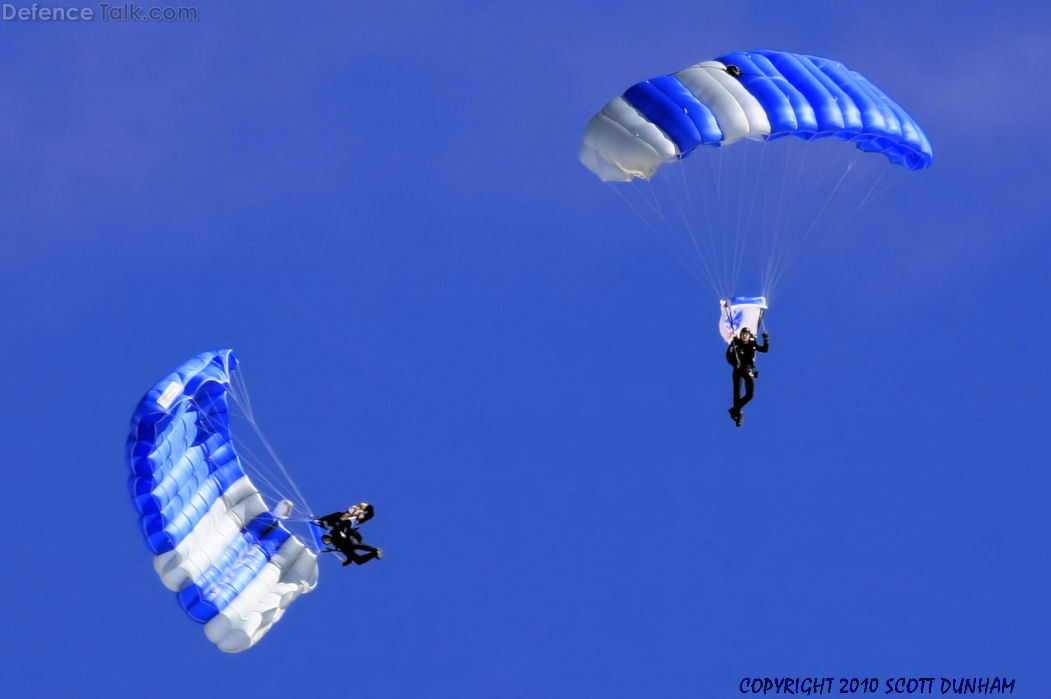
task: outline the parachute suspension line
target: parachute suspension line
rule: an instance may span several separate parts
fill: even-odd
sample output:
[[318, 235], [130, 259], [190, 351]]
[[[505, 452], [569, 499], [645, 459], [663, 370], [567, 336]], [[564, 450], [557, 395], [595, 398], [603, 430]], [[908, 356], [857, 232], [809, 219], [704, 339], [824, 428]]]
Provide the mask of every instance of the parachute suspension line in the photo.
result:
[[[701, 228], [707, 252], [706, 260], [710, 260], [712, 283], [718, 297], [723, 298], [730, 296], [731, 290], [725, 273], [720, 274], [720, 269], [725, 269], [726, 236], [722, 227], [723, 213], [718, 203], [721, 186], [721, 168], [718, 160], [722, 155], [721, 149], [716, 155], [707, 150], [697, 155], [704, 158], [706, 167], [698, 168], [705, 180], [688, 189], [686, 194], [691, 202], [700, 201], [703, 208], [703, 216], [697, 220], [706, 222]], [[678, 168], [686, 178], [686, 168]]]
[[[289, 488], [282, 485], [280, 476], [272, 471], [266, 458], [259, 456], [247, 440], [240, 436], [241, 430], [231, 428], [231, 437], [238, 455], [245, 465], [250, 477], [257, 488], [273, 499], [274, 503], [286, 497]], [[246, 414], [242, 412], [233, 415], [252, 428], [257, 438], [259, 433], [256, 427]], [[295, 502], [296, 510], [304, 506], [301, 502]]]
[[[720, 299], [734, 297], [742, 280], [749, 286], [759, 280], [760, 288], [753, 291], [769, 298], [776, 295], [779, 288], [805, 262], [818, 255], [847, 226], [859, 211], [894, 185], [888, 178], [900, 168], [886, 167], [874, 170], [885, 163], [831, 138], [812, 141], [787, 138], [776, 144], [741, 143], [730, 154], [700, 148], [684, 166], [660, 168], [651, 182], [637, 177], [629, 183], [610, 183], [618, 195], [694, 278], [705, 283]], [[871, 169], [880, 176], [875, 182], [863, 176]], [[838, 156], [831, 159], [823, 157], [822, 146]], [[760, 263], [753, 269], [744, 266], [752, 258]], [[851, 202], [862, 199], [851, 212]]]
[[[729, 205], [724, 196], [726, 192], [732, 192], [733, 188], [727, 189], [727, 177], [732, 173], [727, 169], [723, 149], [718, 146], [710, 146], [697, 150], [693, 162], [704, 160], [695, 167], [671, 168], [669, 172], [677, 171], [684, 186], [682, 191], [683, 199], [691, 205], [691, 211], [702, 213], [684, 222], [685, 229], [690, 233], [695, 249], [705, 268], [718, 298], [727, 298], [733, 295], [733, 289], [740, 266], [735, 247], [731, 247], [731, 242], [737, 242], [737, 231], [731, 226]], [[693, 169], [698, 171], [702, 182], [689, 183], [688, 178], [694, 177]], [[702, 225], [694, 226], [692, 220], [700, 221]]]
[[784, 181], [784, 164], [783, 159], [778, 159], [774, 153], [767, 153], [769, 147], [764, 147], [763, 152], [768, 161], [767, 173], [763, 181], [780, 184], [779, 185], [762, 188], [761, 217], [761, 253], [763, 257], [763, 267], [760, 273], [760, 288], [765, 296], [770, 296], [766, 281], [769, 277], [772, 262], [771, 257], [780, 237], [780, 230], [785, 227], [785, 221], [776, 213], [775, 202], [783, 201], [787, 184]]
[[[250, 476], [256, 488], [263, 492], [259, 487], [261, 483], [270, 489], [270, 495], [277, 501], [276, 495], [281, 492], [281, 489], [273, 485], [266, 476], [262, 464], [256, 465], [256, 459], [247, 445], [240, 444], [235, 435], [237, 431], [231, 427], [231, 440], [234, 444], [236, 452], [244, 465], [253, 467], [253, 472]], [[222, 412], [222, 406], [216, 405], [210, 397], [205, 402], [189, 396], [185, 396], [179, 401], [191, 404], [197, 413], [199, 422], [217, 433], [223, 426], [216, 420], [212, 416]], [[242, 419], [245, 418], [227, 404], [226, 411], [232, 417]]]
[[[872, 202], [878, 199], [902, 180], [909, 175], [911, 171], [900, 168], [883, 167], [879, 176], [866, 193], [857, 207], [860, 210]], [[888, 173], [894, 173], [888, 178], [890, 181], [880, 186], [882, 181]]]
[[736, 186], [733, 180], [735, 159], [738, 153], [730, 151], [729, 157], [723, 145], [719, 145], [715, 160], [718, 185], [712, 198], [713, 209], [717, 212], [710, 230], [716, 245], [720, 252], [723, 268], [722, 284], [724, 296], [729, 299], [734, 296], [737, 275], [736, 270], [738, 231], [734, 229], [732, 222], [732, 207]]
[[[799, 258], [806, 242], [810, 237], [832, 201], [837, 195], [853, 168], [853, 164], [848, 164], [834, 187], [829, 193], [822, 205], [815, 215], [811, 223], [800, 238], [797, 246], [785, 267], [791, 267]], [[818, 252], [830, 243], [833, 236], [844, 228], [857, 209], [854, 209], [848, 216], [841, 221], [839, 225], [834, 228], [832, 235], [828, 236], [816, 250], [812, 251], [807, 259], [811, 258]]]
[[[275, 502], [286, 498], [288, 488], [282, 486], [281, 478], [270, 469], [266, 459], [258, 456], [246, 440], [233, 435], [237, 432], [232, 432], [233, 441], [238, 455], [251, 471], [250, 475], [257, 488], [271, 496]], [[305, 508], [305, 503], [294, 501], [297, 510]], [[250, 425], [245, 416], [238, 416]]]
[[[707, 197], [695, 195], [687, 174], [687, 168], [672, 168], [671, 170], [678, 174], [680, 187], [679, 196], [673, 197], [680, 212], [683, 229], [688, 233], [698, 268], [702, 270], [716, 294], [721, 297], [724, 290], [720, 288], [720, 281], [710, 261], [716, 259], [715, 251], [716, 247], [710, 230], [704, 237], [705, 249], [701, 249], [698, 233], [692, 223], [696, 210], [695, 202], [699, 197], [705, 208], [705, 218], [699, 220], [708, 220], [708, 215]], [[675, 192], [675, 187], [669, 187], [670, 191]]]
[[[697, 274], [696, 270], [683, 256], [681, 252], [666, 239], [657, 226], [653, 225], [620, 189], [616, 183], [611, 183], [610, 187], [636, 214], [644, 223], [672, 253], [688, 272], [697, 280], [703, 284], [706, 280]], [[651, 204], [651, 207], [664, 222], [664, 218], [660, 211], [659, 207]]]
[[651, 187], [646, 189], [633, 179], [631, 184], [639, 195], [643, 202], [647, 204], [657, 217], [663, 222], [667, 224], [661, 204], [660, 200], [655, 191]]
[[825, 211], [841, 188], [853, 165], [848, 164], [833, 188], [827, 194], [821, 206], [813, 217], [805, 231], [799, 236], [795, 245], [785, 251], [783, 258], [779, 260], [779, 266], [774, 277], [771, 281], [772, 288], [776, 288], [786, 270], [795, 263], [808, 240]]
[[292, 490], [296, 498], [295, 504], [301, 506], [306, 514], [313, 514], [308, 502], [300, 490], [254, 418], [246, 381], [243, 376], [243, 369], [238, 367], [238, 374], [231, 375], [230, 393], [244, 414], [247, 420], [252, 426], [256, 436], [265, 449], [273, 463], [278, 467], [284, 479]]
[[[663, 219], [667, 236], [663, 240], [670, 249], [677, 248], [681, 258], [686, 258], [699, 273], [707, 277], [718, 298], [729, 298], [735, 295], [749, 251], [755, 246], [752, 230], [768, 211], [756, 212], [757, 204], [769, 197], [769, 192], [758, 184], [764, 181], [760, 171], [767, 169], [768, 156], [765, 148], [749, 148], [750, 144], [743, 144], [727, 155], [720, 146], [718, 152], [709, 150], [715, 146], [698, 149], [691, 160], [697, 167], [683, 166], [659, 170], [650, 186], [654, 195], [659, 192], [670, 200], [664, 212], [674, 209], [680, 214], [678, 224], [673, 226], [667, 215]], [[650, 209], [657, 210], [651, 202]]]
[[[705, 267], [702, 256], [698, 251], [696, 242], [693, 238], [683, 200], [680, 188], [669, 183], [668, 190], [669, 208], [673, 206], [676, 213], [677, 222], [673, 223], [670, 219], [666, 221], [668, 243], [676, 243], [683, 258], [698, 272], [708, 276], [708, 271]], [[689, 236], [689, 240], [674, 235], [675, 228], [680, 225]], [[650, 187], [656, 197], [657, 195], [656, 188], [651, 183]]]
[[[786, 151], [782, 178], [782, 196], [778, 204], [779, 224], [775, 229], [775, 235], [769, 255], [768, 277], [763, 284], [764, 292], [774, 293], [780, 273], [791, 246], [791, 237], [787, 232], [787, 227], [795, 220], [795, 212], [799, 204], [799, 191], [807, 166], [811, 149], [806, 147], [799, 148], [797, 143], [788, 143], [776, 144], [790, 149], [794, 147], [801, 152], [797, 159], [790, 150]], [[792, 166], [794, 161], [795, 167], [793, 172]]]
[[[732, 288], [737, 288], [740, 272], [742, 268], [748, 240], [753, 226], [753, 219], [761, 194], [760, 188], [754, 184], [763, 181], [767, 148], [752, 148], [753, 144], [741, 144], [747, 146], [749, 151], [758, 151], [758, 161], [754, 167], [754, 176], [748, 177], [743, 177], [738, 189], [741, 193], [738, 215], [738, 227], [741, 243], [735, 265], [735, 275], [733, 281]], [[751, 160], [746, 158], [744, 173], [753, 172], [753, 168], [749, 164]], [[742, 224], [741, 220], [743, 211], [747, 213]], [[744, 192], [748, 191], [747, 206]]]
[[[232, 443], [239, 458], [246, 467], [246, 471], [256, 488], [273, 499], [273, 504], [286, 497], [288, 488], [274, 482], [274, 474], [270, 472], [266, 459], [258, 458], [247, 442], [238, 436], [239, 430], [232, 425], [229, 430]], [[221, 408], [210, 398], [205, 402], [185, 395], [183, 400], [192, 404], [197, 411], [198, 420], [216, 432], [222, 427], [212, 416], [221, 412]], [[258, 427], [244, 410], [245, 401], [237, 396], [233, 375], [226, 395], [233, 397], [233, 405], [225, 405], [226, 411], [229, 416], [247, 423], [252, 426], [258, 438], [263, 440]], [[308, 506], [299, 495], [301, 501], [293, 501], [297, 509], [308, 510]], [[285, 479], [294, 490], [295, 484], [286, 475]]]
[[[743, 193], [740, 187], [731, 185], [728, 190], [726, 205], [727, 219], [725, 223], [727, 227], [723, 233], [728, 236], [727, 252], [728, 256], [728, 276], [731, 294], [737, 285], [743, 233], [740, 229], [740, 213], [742, 205]], [[743, 148], [738, 155], [743, 161], [747, 162], [747, 152]], [[722, 150], [720, 155], [722, 159]]]
[[773, 274], [777, 254], [780, 247], [782, 234], [787, 225], [784, 213], [788, 196], [789, 182], [787, 161], [782, 157], [779, 170], [774, 181], [780, 182], [776, 206], [768, 205], [768, 216], [773, 217], [769, 222], [769, 232], [767, 236], [767, 244], [766, 263], [762, 281], [762, 287], [765, 294], [770, 292], [769, 285], [769, 280]]
[[667, 221], [668, 234], [662, 234], [658, 229], [653, 229], [663, 244], [674, 254], [676, 258], [696, 280], [709, 286], [718, 295], [717, 287], [714, 280], [715, 275], [709, 264], [703, 255], [692, 253], [685, 243], [673, 244], [676, 239], [673, 233], [675, 227]]
[[[750, 231], [745, 222], [746, 201], [749, 212], [754, 204], [754, 188], [743, 186], [743, 182], [740, 186], [734, 187], [737, 191], [737, 213], [734, 231], [735, 253], [733, 263], [732, 289], [737, 288], [747, 246]], [[744, 168], [745, 173], [753, 170], [751, 165], [753, 149], [749, 148], [751, 144], [741, 143]]]
[[[730, 244], [731, 237], [736, 244], [736, 237], [730, 229], [726, 205], [717, 204], [715, 208], [719, 211], [717, 226], [713, 233], [721, 238], [721, 243], [723, 263], [723, 280], [732, 280], [733, 255]], [[725, 151], [722, 146], [717, 146], [718, 155], [715, 159], [717, 166], [717, 186], [715, 192], [716, 197], [721, 200], [726, 190], [726, 174]], [[732, 287], [728, 289], [728, 293], [732, 293]]]
[[716, 149], [716, 153], [709, 156], [709, 152], [698, 153], [706, 165], [701, 169], [706, 175], [707, 182], [710, 182], [710, 187], [698, 187], [701, 191], [694, 194], [702, 199], [704, 207], [704, 229], [711, 254], [711, 263], [715, 272], [713, 276], [713, 283], [720, 298], [725, 297], [729, 292], [728, 256], [723, 209], [718, 203], [721, 197], [723, 186], [722, 149], [718, 146], [711, 146]]
[[[880, 167], [880, 173], [859, 202], [848, 212], [832, 230], [831, 234], [811, 251], [807, 257], [799, 263], [800, 268], [815, 257], [837, 237], [855, 218], [867, 205], [881, 196], [904, 177], [908, 175], [909, 171], [899, 168], [891, 168], [871, 159], [865, 159], [867, 172], [869, 172], [876, 167]], [[881, 182], [887, 175], [889, 171], [895, 173], [890, 176], [891, 181], [879, 188]], [[866, 172], [859, 175], [858, 179], [865, 179]]]
[[[844, 165], [844, 169], [834, 187], [804, 233], [799, 239], [792, 253], [783, 258], [773, 286], [779, 286], [791, 270], [799, 270], [806, 266], [838, 237], [865, 207], [879, 198], [909, 174], [908, 170], [888, 166], [877, 159], [861, 156], [854, 152], [855, 160]], [[816, 229], [833, 200], [840, 196], [840, 191], [845, 189], [849, 179], [850, 184], [861, 184], [871, 181], [856, 203], [838, 217], [838, 221], [816, 245], [806, 247], [806, 241]], [[825, 174], [830, 176], [835, 165], [830, 163]], [[873, 180], [872, 175], [873, 170], [879, 170], [878, 174]], [[854, 198], [855, 190], [844, 198]], [[858, 162], [863, 163], [857, 172]]]
[[[790, 183], [792, 188], [789, 206], [781, 208], [783, 225], [774, 227], [778, 234], [767, 257], [766, 273], [763, 284], [764, 295], [773, 295], [789, 269], [794, 269], [798, 259], [808, 248], [809, 241], [829, 206], [838, 196], [854, 165], [848, 162], [843, 171], [838, 171], [842, 163], [833, 158], [815, 173], [808, 173], [805, 182], [803, 177], [809, 153], [817, 145], [804, 141], [801, 155], [795, 162], [798, 168], [790, 174], [789, 164], [794, 161], [786, 160], [783, 177], [786, 193]], [[805, 185], [809, 191], [822, 192], [823, 204], [817, 209], [801, 209], [797, 218], [795, 211], [800, 189]], [[789, 226], [803, 229], [802, 233], [791, 235], [786, 234]], [[786, 154], [792, 154], [791, 149], [787, 149]], [[866, 159], [870, 166], [873, 160]], [[792, 142], [796, 150], [800, 147]], [[814, 199], [808, 195], [806, 199]]]
[[690, 208], [689, 185], [687, 181], [684, 168], [674, 168], [675, 174], [669, 176], [679, 178], [678, 187], [669, 186], [672, 198], [679, 214], [679, 219], [683, 228], [689, 236], [689, 242], [692, 249], [692, 256], [698, 266], [706, 275], [711, 276], [711, 270], [700, 248], [696, 233], [690, 221], [690, 212], [686, 210]]

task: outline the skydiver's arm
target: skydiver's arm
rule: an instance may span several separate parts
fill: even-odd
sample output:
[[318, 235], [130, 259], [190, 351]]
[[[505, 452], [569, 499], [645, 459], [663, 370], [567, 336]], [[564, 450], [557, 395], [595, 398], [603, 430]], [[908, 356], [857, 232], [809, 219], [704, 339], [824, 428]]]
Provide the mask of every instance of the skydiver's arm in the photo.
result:
[[316, 522], [326, 529], [333, 529], [338, 524], [341, 512], [337, 512], [331, 514], [316, 518]]
[[760, 346], [757, 342], [756, 348], [758, 352], [768, 352], [770, 344], [769, 341], [769, 334], [764, 332], [762, 336], [763, 342], [764, 344]]

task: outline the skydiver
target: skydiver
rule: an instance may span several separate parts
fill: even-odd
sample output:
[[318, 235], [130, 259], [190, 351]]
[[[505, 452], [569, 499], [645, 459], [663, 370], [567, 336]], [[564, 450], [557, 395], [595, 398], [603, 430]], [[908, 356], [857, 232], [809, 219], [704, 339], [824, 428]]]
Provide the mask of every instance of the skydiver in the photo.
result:
[[[364, 544], [358, 529], [359, 526], [373, 517], [374, 509], [371, 504], [364, 502], [350, 507], [346, 511], [336, 512], [313, 520], [330, 531], [322, 536], [322, 542], [330, 548], [324, 552], [337, 551], [346, 555], [344, 566], [354, 563], [360, 565], [374, 558], [382, 559], [382, 549]], [[358, 551], [366, 551], [360, 555]]]
[[[758, 377], [758, 371], [755, 366], [755, 352], [767, 353], [769, 349], [769, 335], [766, 331], [762, 333], [764, 345], [758, 345], [747, 327], [743, 327], [739, 332], [738, 336], [732, 339], [726, 351], [726, 359], [734, 368], [732, 374], [734, 389], [734, 403], [728, 412], [739, 428], [744, 420], [742, 408], [753, 398], [754, 388], [754, 379]], [[745, 390], [745, 396], [741, 397], [741, 388], [743, 382]]]

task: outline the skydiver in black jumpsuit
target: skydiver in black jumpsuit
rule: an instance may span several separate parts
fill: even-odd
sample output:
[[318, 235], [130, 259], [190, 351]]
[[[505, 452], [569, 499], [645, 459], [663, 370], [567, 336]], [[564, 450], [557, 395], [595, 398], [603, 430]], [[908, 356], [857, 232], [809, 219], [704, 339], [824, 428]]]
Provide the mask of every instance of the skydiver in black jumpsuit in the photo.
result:
[[[726, 359], [734, 367], [732, 375], [734, 388], [734, 400], [733, 405], [728, 412], [739, 428], [743, 423], [743, 413], [742, 408], [753, 398], [754, 388], [754, 378], [758, 377], [758, 371], [755, 366], [755, 355], [757, 351], [765, 353], [769, 351], [769, 334], [764, 332], [762, 336], [764, 344], [760, 346], [756, 342], [748, 328], [741, 328], [739, 335], [731, 340], [726, 352]], [[741, 397], [741, 388], [743, 382], [745, 394]]]
[[[358, 527], [374, 515], [373, 505], [366, 503], [361, 503], [343, 512], [337, 512], [315, 519], [317, 523], [329, 530], [322, 538], [322, 542], [329, 547], [325, 552], [338, 551], [346, 556], [343, 566], [353, 563], [361, 565], [374, 558], [382, 559], [383, 554], [382, 549], [364, 544], [362, 537], [358, 531]], [[366, 553], [359, 554], [359, 550]]]

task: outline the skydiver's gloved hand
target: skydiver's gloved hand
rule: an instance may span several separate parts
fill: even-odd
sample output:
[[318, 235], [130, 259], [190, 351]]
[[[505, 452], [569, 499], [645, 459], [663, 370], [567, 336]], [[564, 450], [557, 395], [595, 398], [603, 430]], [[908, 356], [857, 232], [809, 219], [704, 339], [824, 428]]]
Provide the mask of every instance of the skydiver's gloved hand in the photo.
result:
[[764, 340], [765, 341], [769, 339], [769, 333], [764, 331], [762, 334], [762, 337]]

